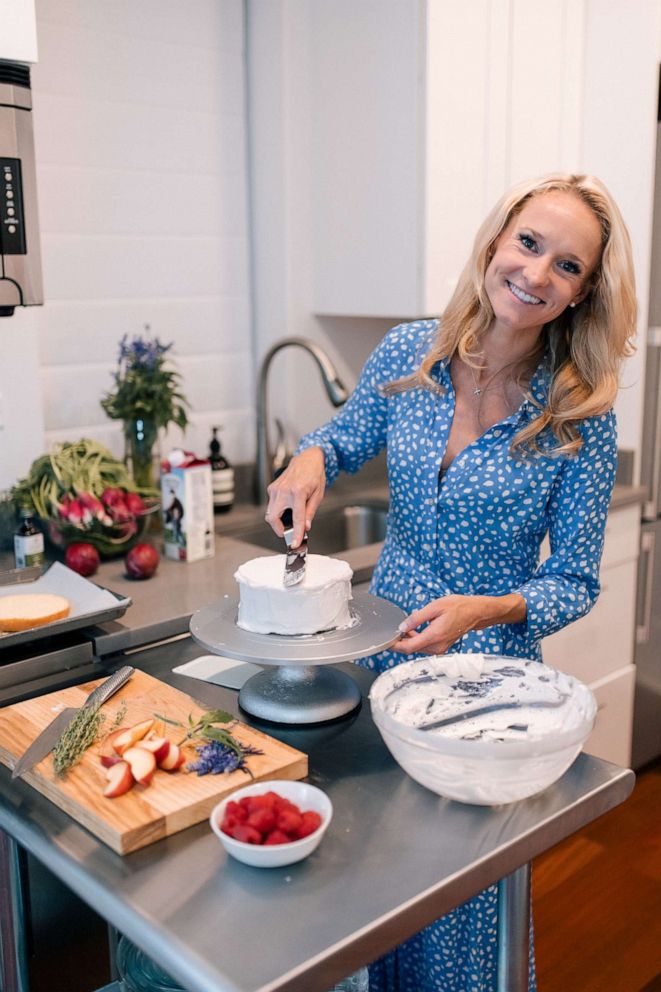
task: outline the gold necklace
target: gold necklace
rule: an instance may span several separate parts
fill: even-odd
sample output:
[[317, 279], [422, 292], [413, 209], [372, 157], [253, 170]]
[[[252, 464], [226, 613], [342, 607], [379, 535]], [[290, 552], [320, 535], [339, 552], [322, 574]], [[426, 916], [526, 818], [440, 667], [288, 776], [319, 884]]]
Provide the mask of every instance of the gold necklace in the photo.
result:
[[503, 371], [514, 363], [510, 362], [494, 372], [483, 386], [480, 385], [475, 374], [475, 370], [472, 365], [468, 366], [470, 370], [474, 385], [473, 392], [474, 396], [479, 397], [487, 390], [495, 378]]

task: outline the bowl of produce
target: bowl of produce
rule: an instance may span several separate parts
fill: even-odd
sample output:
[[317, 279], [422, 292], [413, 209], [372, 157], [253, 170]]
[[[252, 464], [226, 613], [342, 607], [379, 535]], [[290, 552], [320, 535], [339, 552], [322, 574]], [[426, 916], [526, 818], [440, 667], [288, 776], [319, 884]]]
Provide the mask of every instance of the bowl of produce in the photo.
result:
[[499, 805], [529, 797], [547, 788], [569, 768], [592, 730], [598, 706], [590, 689], [576, 679], [539, 662], [516, 658], [475, 654], [454, 654], [426, 658], [402, 664], [382, 673], [371, 686], [370, 701], [373, 718], [393, 757], [413, 779], [441, 796], [475, 805]]
[[308, 783], [288, 780], [272, 780], [257, 783], [238, 789], [215, 806], [210, 817], [211, 828], [231, 856], [248, 865], [260, 867], [279, 867], [295, 863], [309, 856], [318, 846], [331, 821], [333, 811], [331, 801], [323, 791]]
[[77, 442], [56, 444], [51, 451], [33, 462], [26, 478], [19, 481], [11, 492], [14, 505], [31, 509], [50, 542], [59, 549], [66, 549], [69, 545], [83, 543], [91, 545], [104, 557], [122, 554], [141, 541], [151, 520], [156, 519], [160, 506], [157, 490], [140, 490], [134, 484], [124, 464], [116, 459], [105, 447], [89, 439], [83, 439]]

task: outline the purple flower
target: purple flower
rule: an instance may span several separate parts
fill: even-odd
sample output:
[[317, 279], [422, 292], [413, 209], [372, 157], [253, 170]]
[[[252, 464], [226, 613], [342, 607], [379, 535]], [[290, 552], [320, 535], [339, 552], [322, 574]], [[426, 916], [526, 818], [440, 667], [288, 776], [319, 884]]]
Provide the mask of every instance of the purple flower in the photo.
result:
[[120, 367], [124, 362], [127, 371], [132, 369], [144, 371], [152, 371], [160, 366], [164, 355], [171, 349], [172, 343], [165, 345], [160, 342], [158, 338], [150, 340], [135, 336], [130, 342], [127, 334], [120, 340], [119, 359]]
[[198, 775], [228, 773], [238, 770], [248, 771], [245, 761], [246, 755], [262, 754], [262, 751], [250, 746], [241, 746], [242, 754], [240, 755], [233, 749], [228, 746], [217, 741], [213, 741], [195, 748], [199, 756], [197, 761], [187, 766], [189, 771], [196, 771]]

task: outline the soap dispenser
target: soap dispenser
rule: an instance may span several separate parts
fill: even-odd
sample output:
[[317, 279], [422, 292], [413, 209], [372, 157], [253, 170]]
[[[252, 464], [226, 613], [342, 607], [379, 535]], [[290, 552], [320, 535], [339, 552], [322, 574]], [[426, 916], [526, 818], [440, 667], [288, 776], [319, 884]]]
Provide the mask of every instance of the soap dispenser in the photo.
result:
[[234, 470], [222, 452], [218, 432], [221, 428], [215, 425], [212, 429], [212, 437], [209, 448], [209, 459], [211, 468], [214, 512], [227, 512], [233, 506], [235, 489], [234, 480]]

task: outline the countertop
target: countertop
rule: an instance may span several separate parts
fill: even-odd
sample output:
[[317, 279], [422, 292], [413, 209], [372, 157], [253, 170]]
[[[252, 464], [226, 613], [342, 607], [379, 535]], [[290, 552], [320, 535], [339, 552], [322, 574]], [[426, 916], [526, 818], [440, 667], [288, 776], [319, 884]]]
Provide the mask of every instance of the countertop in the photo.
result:
[[[633, 773], [582, 753], [561, 780], [534, 798], [498, 808], [470, 806], [442, 799], [414, 782], [398, 768], [379, 736], [365, 700], [359, 711], [334, 723], [310, 727], [264, 729], [310, 755], [310, 781], [327, 791], [334, 806], [334, 819], [319, 848], [306, 861], [283, 868], [260, 871], [229, 859], [205, 822], [121, 858], [23, 781], [11, 782], [8, 769], [0, 767], [0, 826], [109, 922], [131, 938], [192, 992], [319, 992], [491, 884], [512, 872], [625, 799], [633, 788]], [[200, 649], [188, 638], [139, 652], [132, 659], [139, 667], [193, 695], [205, 705], [237, 712], [237, 692], [172, 674], [172, 667], [197, 656]], [[365, 696], [373, 674], [345, 664]]]

